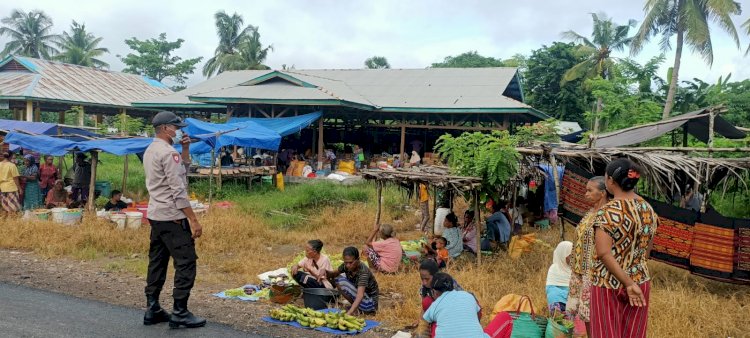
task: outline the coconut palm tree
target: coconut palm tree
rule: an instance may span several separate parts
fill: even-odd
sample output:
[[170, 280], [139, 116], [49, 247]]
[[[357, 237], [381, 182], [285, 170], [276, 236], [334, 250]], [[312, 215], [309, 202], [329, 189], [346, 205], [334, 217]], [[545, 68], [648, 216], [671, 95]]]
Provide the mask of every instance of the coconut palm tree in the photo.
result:
[[86, 31], [85, 24], [80, 24], [73, 20], [69, 34], [65, 31], [55, 43], [60, 49], [61, 53], [55, 56], [54, 59], [67, 63], [90, 67], [103, 68], [109, 68], [109, 64], [96, 58], [110, 52], [107, 48], [97, 47], [103, 38], [101, 37], [96, 37], [92, 34]]
[[703, 57], [707, 64], [711, 65], [713, 61], [713, 53], [709, 22], [712, 21], [729, 34], [739, 48], [740, 44], [738, 34], [733, 22], [731, 16], [741, 14], [740, 3], [730, 0], [647, 0], [644, 9], [646, 15], [631, 45], [631, 53], [635, 55], [641, 51], [645, 43], [653, 36], [659, 35], [662, 37], [660, 43], [662, 51], [667, 51], [671, 49], [671, 38], [676, 35], [675, 56], [671, 80], [662, 116], [663, 119], [669, 118], [673, 107], [676, 93], [683, 47], [686, 44]]
[[[611, 56], [612, 51], [623, 51], [629, 45], [632, 40], [628, 35], [630, 29], [636, 25], [635, 20], [631, 20], [625, 25], [616, 24], [605, 13], [591, 13], [593, 21], [593, 31], [590, 39], [571, 30], [562, 33], [562, 37], [579, 44], [578, 51], [587, 56], [585, 60], [575, 65], [564, 74], [561, 85], [580, 78], [591, 78], [600, 77], [608, 80], [614, 76], [614, 69], [617, 59]], [[602, 109], [602, 98], [598, 97], [597, 103], [594, 132], [598, 131], [598, 116]]]
[[215, 14], [217, 33], [220, 41], [214, 56], [208, 60], [203, 69], [203, 75], [209, 77], [227, 70], [264, 69], [268, 69], [268, 67], [262, 64], [265, 60], [269, 51], [273, 50], [272, 45], [264, 48], [260, 42], [260, 36], [257, 27], [250, 25], [243, 28], [244, 21], [241, 15], [235, 13], [230, 16], [225, 11], [220, 11]]
[[30, 57], [48, 59], [58, 51], [52, 44], [57, 37], [57, 35], [50, 33], [53, 25], [52, 19], [46, 15], [43, 11], [35, 10], [27, 13], [16, 9], [11, 12], [9, 17], [4, 18], [0, 21], [3, 25], [0, 29], [0, 36], [6, 35], [10, 37], [10, 41], [6, 43], [1, 55], [14, 54]]
[[[750, 35], [750, 18], [741, 26], [746, 30], [746, 33], [749, 37]], [[746, 56], [749, 55], [750, 55], [750, 46], [749, 44], [745, 54]]]

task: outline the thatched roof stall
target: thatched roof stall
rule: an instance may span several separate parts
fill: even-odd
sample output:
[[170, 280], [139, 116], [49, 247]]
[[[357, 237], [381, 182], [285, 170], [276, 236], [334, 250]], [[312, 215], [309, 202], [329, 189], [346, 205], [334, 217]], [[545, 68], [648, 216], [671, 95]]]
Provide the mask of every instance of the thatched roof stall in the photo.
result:
[[[366, 169], [361, 171], [362, 176], [366, 179], [376, 181], [377, 189], [378, 207], [376, 217], [376, 223], [380, 223], [382, 204], [382, 188], [385, 183], [390, 183], [400, 185], [426, 184], [432, 187], [447, 190], [463, 196], [468, 193], [472, 194], [474, 213], [474, 219], [477, 220], [477, 231], [480, 231], [480, 226], [479, 196], [478, 189], [482, 184], [482, 179], [477, 177], [469, 177], [453, 175], [448, 167], [442, 166], [420, 166], [416, 167], [383, 170], [377, 169]], [[477, 264], [481, 264], [481, 254], [477, 254]], [[478, 248], [481, 244], [480, 239], [481, 236], [477, 236], [477, 242]]]

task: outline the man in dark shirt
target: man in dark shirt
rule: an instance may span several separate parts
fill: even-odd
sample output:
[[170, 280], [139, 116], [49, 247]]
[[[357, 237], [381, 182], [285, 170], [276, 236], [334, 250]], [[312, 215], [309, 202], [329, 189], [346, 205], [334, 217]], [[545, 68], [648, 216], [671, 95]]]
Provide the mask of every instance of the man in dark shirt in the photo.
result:
[[86, 156], [82, 151], [75, 154], [75, 162], [72, 169], [74, 173], [72, 185], [72, 197], [74, 202], [88, 201], [89, 190], [91, 175], [91, 164], [86, 161]]
[[128, 206], [125, 202], [121, 201], [122, 194], [121, 192], [117, 190], [113, 190], [111, 194], [111, 199], [105, 204], [104, 209], [107, 211], [119, 211], [127, 208]]

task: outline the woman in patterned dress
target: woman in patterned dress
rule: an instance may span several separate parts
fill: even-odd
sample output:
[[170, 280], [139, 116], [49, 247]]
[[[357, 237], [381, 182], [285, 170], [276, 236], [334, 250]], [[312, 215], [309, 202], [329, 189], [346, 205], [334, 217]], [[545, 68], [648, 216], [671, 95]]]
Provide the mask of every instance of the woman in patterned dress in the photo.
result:
[[646, 338], [650, 289], [650, 275], [647, 264], [652, 244], [653, 236], [657, 229], [657, 216], [652, 207], [634, 191], [640, 177], [641, 169], [629, 159], [617, 159], [606, 167], [605, 184], [608, 191], [615, 197], [597, 212], [594, 222], [596, 258], [593, 265], [590, 307], [592, 337], [621, 338]]
[[39, 168], [36, 163], [34, 158], [31, 154], [24, 156], [24, 169], [22, 175], [25, 179], [26, 182], [24, 190], [23, 206], [23, 210], [31, 210], [39, 208], [42, 206], [42, 197], [39, 183], [40, 173]]
[[592, 259], [594, 259], [594, 234], [593, 221], [597, 211], [603, 207], [608, 201], [608, 194], [606, 190], [605, 181], [603, 176], [597, 176], [590, 179], [587, 184], [585, 196], [588, 201], [592, 203], [593, 207], [581, 220], [576, 229], [577, 237], [571, 257], [571, 268], [572, 272], [570, 282], [568, 300], [566, 306], [567, 311], [581, 320], [585, 324], [586, 328], [587, 336], [591, 337], [590, 322], [590, 296]]

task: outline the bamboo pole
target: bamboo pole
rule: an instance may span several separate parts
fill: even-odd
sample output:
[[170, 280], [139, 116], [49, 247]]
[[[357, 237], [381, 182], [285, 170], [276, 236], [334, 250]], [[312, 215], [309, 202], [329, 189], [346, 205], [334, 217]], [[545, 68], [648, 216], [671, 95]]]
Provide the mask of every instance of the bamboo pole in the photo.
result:
[[208, 202], [209, 206], [211, 205], [213, 192], [212, 187], [213, 177], [213, 173], [215, 161], [215, 151], [212, 147], [211, 152], [211, 160], [209, 176], [209, 193]]
[[376, 221], [375, 219], [376, 224], [380, 225], [381, 223], [382, 198], [382, 190], [383, 184], [384, 183], [379, 180], [377, 182], [376, 180], [377, 188], [377, 206]]
[[432, 220], [433, 224], [431, 228], [431, 233], [434, 237], [435, 233], [435, 227], [437, 208], [437, 202], [438, 198], [437, 191], [437, 187], [433, 185], [433, 205]]
[[126, 193], [126, 187], [128, 175], [128, 173], [129, 155], [127, 153], [124, 157], [124, 163], [123, 176], [121, 188], [121, 192], [124, 196]]
[[715, 121], [716, 113], [712, 110], [709, 114], [709, 122], [708, 139], [707, 146], [709, 150], [713, 147], [714, 139], [714, 135]]
[[92, 160], [91, 161], [91, 174], [89, 187], [88, 198], [86, 209], [89, 211], [95, 211], [94, 196], [97, 170], [98, 160], [98, 151], [91, 151]]
[[480, 227], [481, 222], [480, 218], [479, 201], [479, 192], [475, 190], [473, 191], [474, 207], [474, 218], [475, 226], [477, 233], [476, 238], [477, 250], [476, 255], [477, 253], [477, 267], [481, 266], [481, 258], [482, 254], [481, 245], [481, 225]]

